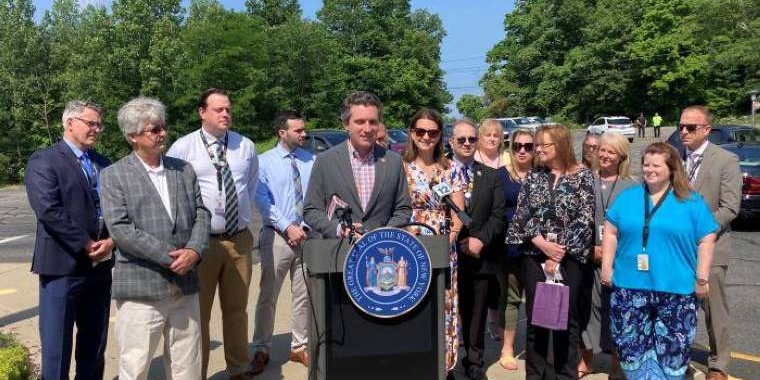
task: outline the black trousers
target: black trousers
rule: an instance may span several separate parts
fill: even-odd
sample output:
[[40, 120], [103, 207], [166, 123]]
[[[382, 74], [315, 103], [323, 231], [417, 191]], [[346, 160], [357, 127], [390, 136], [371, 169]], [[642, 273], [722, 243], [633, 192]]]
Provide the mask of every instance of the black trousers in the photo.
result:
[[491, 274], [477, 274], [464, 268], [460, 267], [458, 274], [458, 293], [460, 313], [462, 324], [463, 339], [467, 355], [463, 360], [464, 367], [475, 366], [483, 367], [484, 363], [484, 337], [488, 304], [488, 298], [489, 282], [495, 281], [495, 275]]
[[[569, 258], [565, 258], [560, 265], [563, 278], [563, 284], [570, 288], [568, 324], [568, 331], [555, 331], [533, 326], [530, 322], [532, 318], [533, 302], [538, 282], [543, 282], [545, 278], [541, 265], [546, 258], [545, 256], [526, 256], [522, 263], [522, 271], [525, 283], [526, 312], [528, 320], [526, 342], [526, 380], [547, 379], [550, 373], [548, 369], [552, 366], [557, 379], [576, 379], [579, 360], [578, 346], [580, 339], [580, 332], [578, 320], [579, 306], [579, 292], [582, 286], [583, 277], [581, 264]], [[552, 338], [553, 366], [548, 362], [550, 333]]]

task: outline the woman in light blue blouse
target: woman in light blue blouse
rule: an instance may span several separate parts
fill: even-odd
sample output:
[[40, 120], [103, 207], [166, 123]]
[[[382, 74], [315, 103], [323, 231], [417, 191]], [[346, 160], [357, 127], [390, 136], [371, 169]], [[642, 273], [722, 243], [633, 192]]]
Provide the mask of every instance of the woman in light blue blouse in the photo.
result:
[[607, 213], [602, 244], [602, 283], [612, 287], [610, 306], [612, 335], [626, 379], [683, 379], [689, 362], [690, 346], [695, 336], [697, 320], [697, 298], [705, 297], [710, 289], [707, 281], [718, 227], [707, 205], [699, 195], [690, 189], [678, 152], [666, 143], [659, 142], [648, 145], [643, 156], [643, 185], [631, 187], [619, 194]]

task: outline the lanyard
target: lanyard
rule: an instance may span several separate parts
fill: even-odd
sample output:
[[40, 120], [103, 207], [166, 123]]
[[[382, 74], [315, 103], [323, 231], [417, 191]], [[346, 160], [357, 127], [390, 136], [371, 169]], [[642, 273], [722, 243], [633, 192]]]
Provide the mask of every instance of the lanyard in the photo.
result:
[[222, 190], [223, 182], [222, 173], [221, 169], [226, 165], [226, 155], [227, 147], [229, 140], [227, 133], [225, 133], [224, 140], [223, 148], [220, 157], [216, 157], [202, 130], [199, 132], [203, 143], [205, 147], [210, 159], [212, 164], [215, 168], [217, 172], [217, 176], [218, 190], [221, 194]]
[[[607, 211], [610, 203], [613, 196], [614, 190], [620, 176], [619, 177], [619, 173], [615, 178], [610, 190], [609, 195], [606, 201], [605, 202], [604, 195], [604, 191], [600, 191], [600, 196], [603, 207], [605, 213], [605, 215]], [[599, 179], [600, 180], [600, 184], [605, 181], [601, 180], [601, 175]]]
[[642, 249], [645, 253], [647, 245], [649, 236], [649, 225], [652, 218], [656, 212], [662, 204], [666, 198], [669, 192], [673, 185], [669, 185], [665, 192], [654, 206], [650, 212], [649, 208], [650, 202], [648, 189], [645, 184], [644, 199], [644, 221], [642, 237]]

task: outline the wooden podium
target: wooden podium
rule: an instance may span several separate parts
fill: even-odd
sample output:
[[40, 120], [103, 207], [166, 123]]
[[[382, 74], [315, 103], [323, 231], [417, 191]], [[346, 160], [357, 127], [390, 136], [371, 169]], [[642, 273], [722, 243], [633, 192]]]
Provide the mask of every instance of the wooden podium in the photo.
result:
[[366, 314], [356, 307], [347, 296], [343, 282], [343, 267], [345, 258], [350, 250], [347, 240], [340, 244], [340, 239], [310, 239], [305, 242], [303, 253], [304, 261], [309, 273], [309, 291], [313, 309], [308, 345], [310, 358], [309, 379], [350, 380], [366, 380], [445, 379], [445, 352], [444, 291], [449, 273], [448, 250], [448, 239], [444, 236], [417, 236], [430, 256], [432, 270], [431, 285], [425, 297], [416, 308], [399, 317], [388, 319], [374, 317]]

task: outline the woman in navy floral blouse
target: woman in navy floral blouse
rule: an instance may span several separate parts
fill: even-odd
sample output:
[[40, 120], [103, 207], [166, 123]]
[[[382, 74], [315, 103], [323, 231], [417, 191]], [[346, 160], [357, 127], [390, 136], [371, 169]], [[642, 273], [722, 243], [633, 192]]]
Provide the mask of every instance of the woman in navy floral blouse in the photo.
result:
[[526, 341], [526, 379], [542, 379], [551, 364], [547, 360], [549, 338], [552, 333], [554, 359], [553, 367], [558, 379], [577, 379], [578, 347], [580, 335], [578, 320], [578, 298], [582, 280], [582, 267], [587, 261], [594, 242], [594, 181], [592, 171], [577, 163], [573, 149], [570, 131], [565, 126], [553, 125], [540, 128], [536, 136], [535, 152], [540, 166], [531, 172], [521, 189], [515, 215], [508, 228], [506, 244], [519, 244], [519, 252], [525, 256], [522, 266], [527, 317], [531, 321], [533, 304], [537, 283], [545, 281], [544, 271], [554, 275], [558, 267], [565, 285], [570, 288], [568, 326], [567, 331], [553, 331], [528, 324]]

